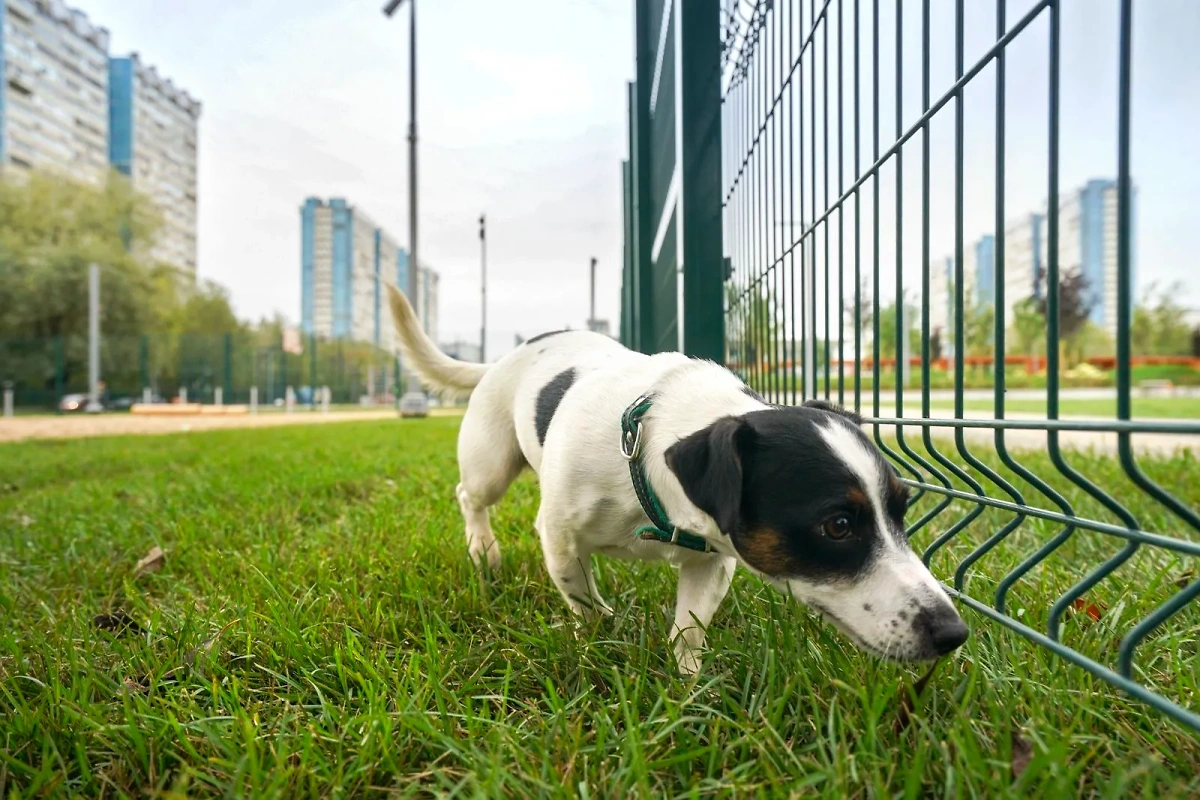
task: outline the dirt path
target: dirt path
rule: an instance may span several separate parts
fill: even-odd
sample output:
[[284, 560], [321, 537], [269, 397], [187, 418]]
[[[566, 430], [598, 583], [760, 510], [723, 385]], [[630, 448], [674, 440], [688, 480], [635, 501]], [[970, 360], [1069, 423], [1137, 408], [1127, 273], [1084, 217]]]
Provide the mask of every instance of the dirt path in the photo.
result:
[[[96, 416], [40, 416], [0, 419], [0, 442], [39, 439], [75, 438], [137, 434], [159, 435], [193, 431], [390, 419], [396, 418], [396, 411], [388, 409], [323, 412], [303, 410], [292, 413], [274, 412], [241, 416], [210, 416], [160, 417], [111, 414]], [[1200, 450], [1200, 435], [1140, 433], [1132, 437], [1134, 448], [1140, 452], [1168, 453], [1180, 449]], [[1116, 452], [1117, 436], [1111, 433], [1064, 431], [1060, 436], [1061, 445], [1070, 448], [1091, 448], [1101, 452]], [[1044, 450], [1047, 445], [1046, 432], [1010, 429], [1005, 436], [1009, 446], [1015, 449]], [[983, 446], [994, 446], [994, 432], [983, 429], [968, 429], [964, 435], [968, 441]], [[462, 414], [462, 408], [431, 409], [432, 416]], [[952, 428], [932, 428], [933, 435], [940, 439], [953, 437]], [[908, 427], [905, 435], [915, 441], [920, 441], [920, 427]], [[1008, 414], [1010, 419], [1038, 419], [1037, 414]], [[968, 416], [975, 419], [988, 419], [992, 414], [972, 411]], [[935, 409], [934, 418], [950, 418], [951, 413]], [[892, 408], [881, 408], [882, 416], [891, 416]]]
[[157, 435], [185, 432], [238, 428], [264, 427], [388, 419], [397, 418], [396, 410], [390, 409], [339, 411], [324, 413], [305, 410], [292, 413], [276, 412], [238, 416], [186, 416], [166, 417], [125, 414], [108, 414], [96, 416], [35, 416], [0, 419], [0, 442], [37, 439], [75, 438], [134, 434]]

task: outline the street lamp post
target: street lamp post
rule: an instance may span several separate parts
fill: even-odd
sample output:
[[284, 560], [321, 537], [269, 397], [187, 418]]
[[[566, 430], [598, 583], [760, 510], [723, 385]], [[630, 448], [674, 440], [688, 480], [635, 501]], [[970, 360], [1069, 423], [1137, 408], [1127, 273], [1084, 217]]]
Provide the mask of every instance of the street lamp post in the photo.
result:
[[486, 232], [486, 218], [482, 213], [479, 219], [479, 230], [481, 253], [481, 322], [480, 345], [480, 363], [486, 363], [486, 340], [487, 318], [487, 283]]
[[[410, 87], [409, 132], [408, 136], [409, 148], [409, 236], [410, 252], [409, 287], [401, 287], [411, 297], [415, 297], [416, 275], [419, 267], [418, 254], [418, 204], [417, 181], [418, 170], [417, 149], [417, 36], [415, 0], [409, 0], [410, 12]], [[405, 0], [389, 0], [382, 10], [386, 17], [391, 18]]]

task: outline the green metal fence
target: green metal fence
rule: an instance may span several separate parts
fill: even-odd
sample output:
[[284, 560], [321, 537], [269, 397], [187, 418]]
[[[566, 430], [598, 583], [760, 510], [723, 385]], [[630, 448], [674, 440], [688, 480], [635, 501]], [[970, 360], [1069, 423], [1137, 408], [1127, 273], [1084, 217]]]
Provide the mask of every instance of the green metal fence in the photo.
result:
[[720, 49], [718, 0], [702, 0], [678, 5], [668, 0], [648, 0], [636, 4], [635, 35], [637, 58], [636, 80], [629, 85], [629, 160], [622, 168], [625, 197], [625, 257], [622, 288], [622, 336], [628, 345], [647, 352], [677, 350], [719, 361], [723, 357], [721, 224], [720, 145], [721, 106], [719, 77]]
[[[877, 442], [917, 493], [909, 534], [924, 558], [963, 604], [1199, 731], [1200, 699], [1187, 694], [1200, 660], [1200, 516], [1196, 515], [1200, 422], [1138, 419], [1141, 390], [1131, 349], [1134, 225], [1130, 148], [1134, 9], [1131, 0], [1110, 4], [1117, 36], [1116, 115], [1102, 121], [1113, 137], [1113, 178], [1086, 186], [1112, 207], [1108, 272], [1117, 296], [1108, 302], [1109, 349], [1092, 361], [1112, 368], [1101, 376], [1075, 345], [1102, 298], [1075, 275], [1063, 218], [1079, 209], [1061, 180], [1061, 55], [1064, 0], [937, 4], [940, 17], [931, 17], [931, 1], [815, 0], [637, 3], [637, 79], [630, 89], [630, 160], [624, 166], [627, 229], [622, 328], [625, 343], [644, 351], [675, 349], [666, 317], [696, 328], [723, 327], [725, 362], [773, 402], [794, 403], [820, 395], [864, 411]], [[671, 305], [655, 284], [671, 257], [655, 239], [670, 239], [675, 221], [663, 208], [705, 204], [712, 168], [720, 171], [723, 323], [706, 308], [688, 306], [688, 282], [711, 292], [714, 270], [692, 272], [688, 257], [673, 275], [683, 283], [682, 301]], [[655, 144], [664, 82], [673, 87], [679, 73], [696, 84], [689, 94], [720, 105], [720, 159], [683, 172], [677, 186], [663, 182], [690, 153]], [[1044, 74], [1036, 144], [1044, 171], [1011, 175], [1006, 81], [1017, 42]], [[1045, 199], [1030, 239], [1013, 225], [1008, 190], [1030, 191], [1030, 181]], [[1072, 413], [1071, 385], [1106, 385], [1111, 409], [1084, 419]], [[967, 185], [968, 143], [988, 141], [986, 198]], [[967, 241], [966, 211], [983, 202], [990, 213], [989, 231], [973, 248]], [[931, 64], [939, 46], [950, 50], [952, 69], [937, 88]], [[683, 130], [712, 111], [684, 105]], [[978, 32], [967, 60], [966, 14]], [[1009, 397], [1016, 384], [1034, 394], [1031, 402]], [[967, 94], [982, 118], [968, 126]], [[980, 407], [969, 387], [987, 386]], [[1181, 374], [1200, 374], [1181, 360]]]
[[[185, 392], [189, 402], [213, 403], [220, 388], [223, 403], [248, 403], [252, 386], [258, 390], [258, 403], [268, 406], [284, 400], [288, 386], [294, 389], [299, 403], [310, 403], [315, 399], [311, 388], [329, 386], [333, 404], [359, 403], [363, 395], [384, 403], [394, 399], [399, 365], [393, 354], [363, 343], [304, 338], [299, 349], [284, 350], [282, 338], [239, 331], [213, 334], [101, 335], [100, 374], [109, 403], [125, 399], [140, 400], [147, 389], [155, 399], [170, 401]], [[0, 339], [0, 383], [11, 384], [17, 409], [53, 409], [65, 394], [88, 392], [87, 343], [85, 335], [21, 339]]]

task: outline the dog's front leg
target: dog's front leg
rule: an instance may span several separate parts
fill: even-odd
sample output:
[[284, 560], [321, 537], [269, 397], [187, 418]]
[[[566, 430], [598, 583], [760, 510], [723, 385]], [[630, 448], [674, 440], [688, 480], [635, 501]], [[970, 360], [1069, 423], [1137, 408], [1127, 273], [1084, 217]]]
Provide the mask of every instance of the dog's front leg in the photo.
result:
[[736, 559], [712, 554], [688, 560], [680, 567], [678, 575], [677, 606], [672, 632], [675, 656], [680, 673], [689, 676], [697, 674], [701, 667], [700, 654], [704, 646], [706, 629], [729, 588], [736, 566]]
[[536, 524], [543, 551], [546, 567], [554, 583], [574, 613], [585, 619], [592, 619], [599, 615], [611, 616], [613, 612], [599, 592], [594, 579], [591, 562], [591, 553], [581, 548], [572, 532], [556, 524], [546, 523], [541, 512]]

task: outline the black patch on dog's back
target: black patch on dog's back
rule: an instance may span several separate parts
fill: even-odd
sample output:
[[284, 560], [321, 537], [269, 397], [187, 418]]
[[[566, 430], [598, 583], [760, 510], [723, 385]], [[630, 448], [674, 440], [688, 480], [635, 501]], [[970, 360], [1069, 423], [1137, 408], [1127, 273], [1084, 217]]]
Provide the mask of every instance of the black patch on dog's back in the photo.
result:
[[525, 344], [532, 344], [545, 339], [559, 334], [569, 332], [566, 330], [555, 330], [546, 332], [536, 335], [525, 341]]
[[543, 444], [554, 414], [566, 393], [573, 384], [576, 378], [576, 372], [574, 368], [569, 368], [557, 375], [538, 392], [535, 413], [535, 427], [539, 445]]

